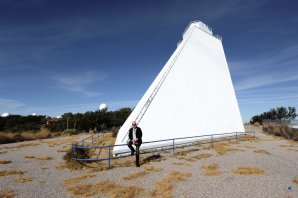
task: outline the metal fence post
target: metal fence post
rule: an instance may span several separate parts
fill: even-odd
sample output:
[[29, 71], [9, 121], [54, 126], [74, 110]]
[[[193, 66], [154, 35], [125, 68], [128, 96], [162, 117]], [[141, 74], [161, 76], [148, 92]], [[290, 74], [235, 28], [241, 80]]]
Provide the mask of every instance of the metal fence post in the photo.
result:
[[111, 161], [110, 156], [110, 144], [108, 147], [108, 169], [110, 169], [110, 159]]
[[211, 135], [211, 145], [213, 149], [213, 135]]
[[174, 143], [175, 139], [173, 139], [173, 155], [175, 155], [175, 141]]
[[238, 141], [237, 136], [237, 131], [236, 134], [236, 141]]

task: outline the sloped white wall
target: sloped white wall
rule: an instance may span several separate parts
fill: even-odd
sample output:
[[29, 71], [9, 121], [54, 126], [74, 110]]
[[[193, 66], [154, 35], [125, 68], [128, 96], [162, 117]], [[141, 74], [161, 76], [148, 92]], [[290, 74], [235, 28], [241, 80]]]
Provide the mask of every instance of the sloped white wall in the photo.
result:
[[[139, 124], [143, 131], [143, 142], [157, 140], [191, 136], [226, 133], [231, 132], [244, 132], [244, 129], [235, 94], [224, 52], [221, 41], [191, 24], [189, 33], [183, 40], [159, 74], [122, 127], [119, 131], [115, 144], [122, 144], [127, 142], [127, 132], [143, 106], [167, 69], [173, 61], [176, 55], [178, 56], [170, 72], [154, 98]], [[125, 151], [129, 151], [128, 147], [115, 147], [113, 151], [116, 154]]]

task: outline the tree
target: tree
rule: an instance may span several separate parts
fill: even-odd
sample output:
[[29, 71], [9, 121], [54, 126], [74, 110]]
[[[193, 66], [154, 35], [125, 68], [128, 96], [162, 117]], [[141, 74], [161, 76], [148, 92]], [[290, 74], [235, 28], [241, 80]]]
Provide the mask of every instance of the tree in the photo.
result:
[[294, 107], [288, 107], [288, 109], [282, 106], [281, 107], [277, 107], [276, 109], [273, 108], [266, 112], [261, 113], [263, 114], [253, 116], [250, 121], [252, 124], [256, 122], [259, 122], [261, 125], [263, 120], [275, 120], [280, 121], [289, 122], [295, 119], [297, 115], [296, 112], [296, 108]]

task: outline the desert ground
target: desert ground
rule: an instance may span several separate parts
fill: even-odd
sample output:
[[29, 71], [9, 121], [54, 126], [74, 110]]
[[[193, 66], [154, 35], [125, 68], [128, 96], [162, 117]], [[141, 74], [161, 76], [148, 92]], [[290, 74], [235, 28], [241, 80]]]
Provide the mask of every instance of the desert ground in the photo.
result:
[[[251, 127], [246, 130], [256, 130], [256, 139], [250, 138], [244, 138], [239, 141], [217, 143], [212, 147], [208, 144], [195, 146], [177, 150], [175, 155], [169, 152], [141, 155], [141, 167], [134, 167], [134, 156], [129, 157], [122, 161], [111, 161], [112, 169], [100, 168], [100, 166], [106, 167], [106, 161], [98, 165], [98, 169], [85, 168], [77, 170], [71, 170], [64, 166], [63, 156], [73, 143], [90, 135], [86, 134], [73, 136], [0, 145], [0, 197], [112, 197], [154, 197], [217, 198], [221, 197], [226, 198], [252, 197], [257, 198], [275, 198], [298, 197], [298, 143], [281, 138], [265, 134], [258, 128]], [[122, 167], [121, 163], [126, 164]]]

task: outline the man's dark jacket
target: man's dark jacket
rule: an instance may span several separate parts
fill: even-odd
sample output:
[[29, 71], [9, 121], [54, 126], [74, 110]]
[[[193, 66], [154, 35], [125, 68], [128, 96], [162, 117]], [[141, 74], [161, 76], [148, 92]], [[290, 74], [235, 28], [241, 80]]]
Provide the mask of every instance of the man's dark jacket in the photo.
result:
[[[136, 128], [136, 138], [137, 138], [139, 143], [142, 143], [142, 132], [141, 128], [137, 127]], [[132, 140], [133, 138], [133, 128], [130, 128], [129, 133], [129, 139]]]

